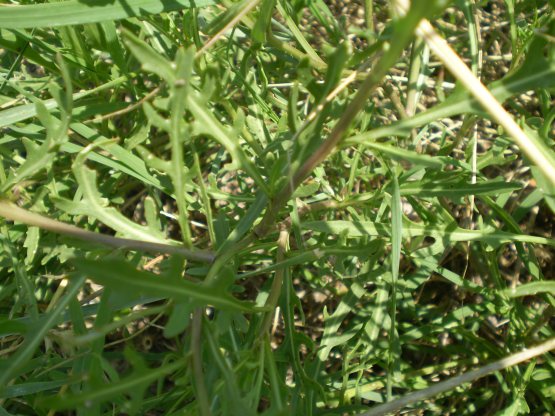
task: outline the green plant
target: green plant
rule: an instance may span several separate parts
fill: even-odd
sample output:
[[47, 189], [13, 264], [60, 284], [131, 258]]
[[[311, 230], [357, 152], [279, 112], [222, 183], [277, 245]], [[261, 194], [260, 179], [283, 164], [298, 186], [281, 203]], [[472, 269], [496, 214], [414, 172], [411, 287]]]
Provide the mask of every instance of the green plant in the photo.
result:
[[70, 0], [37, 4], [25, 1], [0, 7], [0, 127], [4, 130], [0, 143], [0, 277], [0, 414], [267, 414], [271, 415], [380, 414], [404, 409], [451, 414], [553, 412], [553, 313], [554, 307], [552, 213], [555, 209], [555, 158], [553, 150], [555, 63], [553, 4], [530, 0], [514, 1], [435, 0], [342, 2], [354, 10], [337, 19], [337, 2], [294, 0], [110, 1]]

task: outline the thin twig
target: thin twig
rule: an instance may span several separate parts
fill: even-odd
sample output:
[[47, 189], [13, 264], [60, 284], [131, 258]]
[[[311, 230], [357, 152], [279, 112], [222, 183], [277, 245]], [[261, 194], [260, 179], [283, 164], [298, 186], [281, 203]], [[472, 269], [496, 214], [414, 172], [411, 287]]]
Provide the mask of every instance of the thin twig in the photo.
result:
[[393, 401], [375, 407], [359, 416], [373, 416], [384, 415], [398, 411], [411, 404], [433, 397], [450, 390], [462, 384], [470, 382], [490, 374], [518, 364], [555, 349], [555, 337], [541, 344], [506, 357], [498, 361], [489, 364], [477, 369], [446, 380], [423, 390], [411, 393]]
[[33, 213], [5, 200], [0, 200], [0, 216], [12, 221], [16, 221], [29, 225], [34, 226], [60, 234], [68, 235], [82, 240], [118, 248], [158, 253], [177, 254], [182, 256], [187, 259], [202, 262], [211, 263], [215, 258], [215, 254], [209, 251], [193, 250], [187, 249], [180, 246], [153, 242], [115, 237], [89, 231]]
[[117, 111], [94, 118], [91, 122], [98, 123], [104, 121], [104, 120], [123, 115], [132, 111], [139, 107], [144, 103], [150, 100], [156, 96], [160, 91], [165, 83], [161, 83], [160, 85], [155, 88], [142, 98], [136, 102], [127, 107]]

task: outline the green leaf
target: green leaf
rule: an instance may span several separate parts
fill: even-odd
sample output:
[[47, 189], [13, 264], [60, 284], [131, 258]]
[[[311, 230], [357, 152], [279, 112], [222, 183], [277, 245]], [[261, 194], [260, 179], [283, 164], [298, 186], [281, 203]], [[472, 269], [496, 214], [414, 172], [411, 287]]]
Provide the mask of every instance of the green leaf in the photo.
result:
[[314, 194], [318, 191], [320, 187], [320, 183], [316, 182], [313, 182], [306, 185], [302, 185], [298, 187], [295, 191], [292, 196], [292, 198], [304, 198], [310, 196]]
[[263, 193], [259, 192], [256, 196], [256, 198], [250, 206], [245, 215], [243, 215], [236, 227], [232, 232], [227, 231], [226, 239], [218, 249], [218, 253], [224, 253], [228, 250], [244, 236], [247, 231], [251, 228], [266, 206], [268, 202], [268, 198]]
[[130, 220], [113, 207], [109, 207], [107, 200], [102, 197], [97, 188], [96, 181], [97, 176], [96, 171], [92, 170], [85, 166], [85, 159], [92, 147], [90, 146], [79, 153], [73, 165], [73, 172], [83, 194], [83, 200], [71, 201], [60, 197], [52, 196], [51, 199], [59, 208], [73, 215], [87, 215], [101, 221], [113, 229], [128, 237], [145, 241], [160, 243], [168, 242], [162, 232], [157, 232], [146, 226], [140, 225]]
[[262, 43], [266, 42], [266, 34], [271, 21], [273, 11], [274, 11], [276, 0], [263, 0], [260, 6], [260, 10], [258, 18], [252, 30], [252, 37], [255, 42]]
[[[319, 359], [323, 362], [327, 360], [331, 351], [334, 347], [342, 344], [357, 334], [353, 332], [342, 335], [338, 332], [342, 322], [365, 294], [365, 290], [359, 282], [355, 281], [351, 286], [348, 293], [342, 299], [331, 316], [324, 308], [324, 318], [325, 326], [318, 354]], [[387, 291], [385, 293], [387, 297]]]
[[178, 370], [186, 365], [185, 360], [181, 359], [157, 368], [149, 368], [137, 371], [115, 383], [108, 384], [90, 391], [80, 394], [65, 395], [46, 398], [38, 401], [38, 406], [57, 410], [81, 408], [87, 403], [96, 403], [103, 402], [122, 395], [131, 393], [145, 388], [155, 381]]
[[193, 307], [190, 302], [185, 303], [181, 302], [174, 305], [170, 315], [168, 321], [164, 327], [163, 335], [167, 338], [172, 338], [180, 334], [186, 329], [190, 322], [190, 315], [193, 311]]
[[355, 136], [345, 140], [342, 145], [347, 146], [351, 146], [355, 144], [359, 144], [386, 155], [398, 161], [408, 161], [417, 166], [429, 167], [436, 169], [441, 169], [450, 164], [458, 165], [459, 161], [443, 156], [435, 156], [433, 157], [425, 154], [421, 154], [396, 146], [392, 146], [387, 144], [368, 141], [361, 135], [359, 136]]
[[401, 196], [410, 195], [417, 196], [422, 198], [427, 197], [434, 197], [443, 196], [452, 198], [463, 197], [469, 195], [498, 195], [503, 193], [507, 193], [523, 189], [520, 184], [512, 182], [491, 181], [472, 184], [465, 181], [454, 181], [432, 182], [419, 181], [415, 182], [405, 182], [400, 186]]
[[187, 98], [187, 102], [188, 108], [195, 117], [196, 121], [195, 126], [195, 132], [198, 134], [208, 134], [225, 147], [239, 167], [251, 176], [259, 187], [268, 195], [271, 193], [266, 181], [262, 177], [259, 171], [240, 145], [239, 138], [235, 132], [227, 126], [224, 126], [205, 105], [203, 98], [199, 95], [191, 92]]
[[[392, 243], [391, 261], [392, 271], [392, 279], [395, 284], [398, 279], [401, 253], [403, 229], [403, 221], [400, 190], [396, 174], [392, 171], [392, 185], [393, 191], [391, 195], [391, 213], [392, 233], [391, 237]], [[394, 292], [392, 296], [396, 296]]]
[[47, 314], [35, 324], [33, 328], [28, 331], [23, 344], [0, 371], [0, 398], [4, 388], [7, 387], [8, 383], [17, 373], [23, 365], [31, 359], [34, 353], [50, 329], [56, 324], [58, 319], [68, 304], [72, 299], [80, 290], [85, 280], [83, 276], [74, 280], [51, 312]]
[[55, 157], [55, 153], [59, 148], [63, 144], [68, 141], [68, 129], [73, 105], [72, 88], [71, 80], [66, 66], [60, 55], [57, 55], [57, 59], [65, 86], [65, 93], [63, 96], [59, 85], [52, 83], [51, 93], [57, 103], [60, 110], [60, 120], [52, 116], [40, 100], [34, 99], [37, 114], [46, 129], [46, 138], [40, 146], [27, 146], [28, 155], [25, 161], [16, 171], [12, 171], [8, 179], [2, 185], [0, 191], [5, 192], [18, 183], [36, 174], [44, 169], [48, 169]]
[[[143, 183], [154, 187], [165, 192], [169, 193], [169, 191], [164, 189], [160, 181], [149, 173], [145, 166], [145, 163], [139, 158], [127, 150], [116, 144], [113, 143], [105, 145], [99, 145], [99, 147], [117, 158], [117, 160], [92, 152], [88, 154], [88, 159], [95, 162], [126, 174], [137, 179]], [[61, 146], [62, 151], [72, 154], [81, 152], [84, 147], [71, 143], [66, 143]]]
[[126, 44], [133, 54], [141, 64], [144, 70], [157, 74], [162, 79], [169, 83], [173, 83], [175, 81], [176, 75], [171, 63], [166, 58], [162, 56], [146, 43], [138, 38], [129, 31], [124, 29], [123, 33]]
[[201, 286], [186, 280], [171, 278], [143, 271], [139, 271], [129, 264], [125, 262], [114, 260], [95, 260], [80, 259], [74, 263], [78, 269], [99, 283], [117, 290], [128, 292], [130, 291], [151, 296], [159, 296], [174, 299], [179, 302], [185, 302], [196, 306], [203, 305], [211, 305], [225, 310], [248, 311], [254, 311], [258, 309], [249, 303], [237, 300], [228, 293], [220, 292], [212, 287]]
[[17, 334], [25, 334], [28, 329], [27, 325], [19, 321], [14, 320], [10, 319], [0, 318], [0, 336], [4, 337], [2, 336]]
[[33, 260], [34, 259], [39, 245], [40, 229], [37, 227], [29, 227], [27, 231], [27, 235], [23, 246], [27, 248], [27, 256], [25, 261], [28, 265], [32, 264]]
[[318, 249], [314, 249], [303, 251], [294, 251], [288, 252], [286, 259], [279, 262], [276, 262], [268, 266], [259, 268], [259, 269], [242, 273], [239, 277], [243, 279], [262, 274], [282, 268], [289, 267], [300, 264], [305, 264], [332, 256], [357, 256], [362, 257], [372, 255], [381, 250], [383, 242], [379, 239], [375, 239], [369, 244], [360, 246], [355, 248], [351, 247], [345, 248], [339, 248], [335, 247]]
[[[37, 105], [38, 99], [34, 98], [34, 103], [26, 104], [10, 108], [0, 111], [0, 128], [31, 118], [37, 115]], [[97, 87], [89, 90], [74, 93], [72, 99], [75, 101], [97, 93], [107, 89], [115, 87], [121, 84], [127, 80], [127, 77], [122, 76]], [[59, 103], [53, 98], [47, 100], [41, 101], [44, 107], [48, 110], [58, 109]]]
[[[481, 241], [493, 244], [499, 244], [514, 241], [527, 242], [555, 246], [555, 239], [521, 234], [510, 233], [497, 230], [493, 228], [489, 228], [482, 230], [467, 230], [459, 227], [455, 224], [447, 225], [430, 225], [414, 223], [405, 219], [403, 226], [403, 238], [410, 238], [420, 236], [430, 236], [436, 238], [445, 239], [450, 242], [471, 241]], [[390, 225], [385, 223], [378, 223], [367, 221], [362, 222], [356, 221], [315, 221], [301, 223], [303, 229], [316, 231], [328, 234], [339, 235], [342, 233], [347, 233], [349, 237], [378, 236], [391, 237]]]
[[62, 380], [41, 382], [29, 382], [13, 385], [7, 387], [2, 394], [2, 399], [17, 397], [21, 397], [59, 388], [63, 385], [68, 383], [67, 378]]
[[109, 153], [118, 161], [125, 165], [135, 173], [131, 174], [143, 182], [150, 184], [162, 190], [161, 182], [151, 175], [145, 165], [145, 162], [128, 150], [110, 140], [103, 136], [93, 129], [81, 123], [74, 123], [70, 125], [72, 130], [85, 138], [90, 142], [94, 142], [97, 147]]
[[10, 6], [0, 6], [0, 28], [14, 29], [21, 28], [50, 27], [91, 23], [116, 20], [132, 17], [138, 17], [178, 10], [191, 7], [205, 7], [215, 3], [211, 0], [168, 0], [164, 1], [156, 0], [142, 0], [105, 2], [96, 0], [67, 0], [65, 1], [32, 5]]
[[535, 295], [539, 293], [548, 293], [555, 294], [555, 281], [543, 281], [539, 282], [534, 282], [521, 285], [514, 288], [511, 288], [504, 290], [504, 294], [512, 298], [527, 296]]

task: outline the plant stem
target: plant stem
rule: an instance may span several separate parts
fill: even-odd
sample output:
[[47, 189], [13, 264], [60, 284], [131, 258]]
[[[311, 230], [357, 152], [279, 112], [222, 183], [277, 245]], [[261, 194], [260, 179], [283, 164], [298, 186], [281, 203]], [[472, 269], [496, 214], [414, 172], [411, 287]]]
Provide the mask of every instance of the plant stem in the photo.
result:
[[215, 258], [215, 253], [208, 251], [194, 250], [174, 245], [122, 238], [115, 237], [89, 231], [36, 214], [21, 208], [14, 204], [4, 200], [0, 200], [0, 216], [12, 221], [20, 222], [28, 225], [35, 226], [60, 234], [65, 234], [78, 239], [123, 249], [146, 251], [150, 252], [172, 254], [178, 254], [189, 260], [209, 263], [213, 262]]
[[367, 29], [371, 32], [374, 33], [375, 29], [374, 26], [373, 5], [373, 1], [375, 0], [365, 0], [365, 17]]
[[397, 24], [397, 36], [393, 36], [392, 42], [383, 44], [383, 54], [372, 68], [353, 99], [344, 112], [342, 116], [336, 124], [327, 138], [322, 144], [300, 167], [293, 175], [290, 180], [277, 194], [273, 199], [261, 222], [254, 231], [259, 238], [265, 235], [271, 228], [275, 222], [281, 207], [288, 201], [295, 190], [312, 171], [319, 164], [327, 158], [344, 136], [356, 116], [363, 108], [371, 94], [380, 83], [392, 66], [394, 66], [406, 46], [410, 41], [413, 30], [420, 20], [412, 13], [403, 25]]
[[202, 329], [202, 320], [203, 308], [197, 308], [193, 313], [191, 329], [192, 333], [191, 340], [191, 346], [194, 376], [194, 383], [197, 395], [196, 395], [199, 405], [201, 416], [208, 416], [211, 414], [210, 409], [210, 405], [205, 383], [202, 365], [201, 333]]
[[[284, 268], [278, 268], [275, 273], [270, 292], [266, 301], [265, 306], [271, 309], [266, 314], [260, 329], [259, 336], [262, 339], [269, 329], [275, 312], [283, 284], [284, 272]], [[277, 244], [276, 263], [282, 262], [285, 258], [285, 253], [287, 249], [289, 237], [289, 231], [286, 229], [281, 229]]]
[[518, 364], [555, 349], [555, 337], [541, 344], [506, 357], [498, 361], [489, 364], [482, 367], [451, 378], [423, 390], [411, 393], [391, 402], [380, 405], [373, 408], [367, 412], [361, 414], [360, 416], [374, 416], [383, 415], [395, 412], [402, 409], [410, 404], [418, 402], [450, 390], [462, 384], [470, 382], [490, 374]]

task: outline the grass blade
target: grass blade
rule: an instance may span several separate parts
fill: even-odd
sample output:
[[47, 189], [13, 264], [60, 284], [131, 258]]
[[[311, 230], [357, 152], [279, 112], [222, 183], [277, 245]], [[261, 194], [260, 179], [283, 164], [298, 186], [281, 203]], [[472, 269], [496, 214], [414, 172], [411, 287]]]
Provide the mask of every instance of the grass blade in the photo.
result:
[[[483, 230], [467, 230], [459, 227], [455, 224], [447, 226], [418, 224], [405, 220], [403, 227], [403, 238], [411, 238], [419, 236], [429, 236], [444, 239], [451, 242], [470, 241], [482, 241], [494, 244], [499, 244], [514, 241], [527, 242], [555, 246], [555, 239], [499, 231], [492, 228]], [[390, 227], [389, 224], [366, 221], [323, 221], [305, 222], [301, 225], [303, 229], [338, 235], [344, 233], [351, 237], [376, 236], [391, 237]]]
[[555, 281], [542, 281], [540, 282], [535, 282], [529, 283], [505, 290], [504, 293], [511, 298], [527, 296], [535, 295], [539, 293], [547, 292], [548, 293], [555, 294]]
[[138, 17], [178, 10], [191, 7], [203, 7], [213, 4], [213, 0], [171, 0], [167, 1], [153, 0], [134, 0], [130, 2], [122, 2], [118, 1], [109, 3], [92, 0], [81, 1], [77, 0], [67, 0], [62, 2], [47, 3], [31, 5], [11, 6], [0, 7], [0, 28], [15, 29], [42, 27], [51, 27], [84, 24], [123, 19], [131, 17]]

